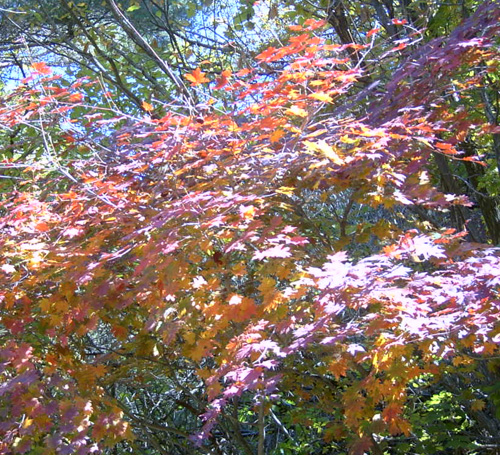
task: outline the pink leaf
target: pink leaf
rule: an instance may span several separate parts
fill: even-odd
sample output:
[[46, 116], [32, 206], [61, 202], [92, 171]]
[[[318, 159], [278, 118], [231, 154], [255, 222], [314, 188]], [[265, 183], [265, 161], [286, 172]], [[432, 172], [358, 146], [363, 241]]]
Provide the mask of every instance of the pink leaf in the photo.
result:
[[291, 256], [290, 248], [285, 246], [277, 245], [266, 250], [259, 252], [255, 253], [252, 259], [255, 260], [259, 260], [267, 258], [286, 258]]

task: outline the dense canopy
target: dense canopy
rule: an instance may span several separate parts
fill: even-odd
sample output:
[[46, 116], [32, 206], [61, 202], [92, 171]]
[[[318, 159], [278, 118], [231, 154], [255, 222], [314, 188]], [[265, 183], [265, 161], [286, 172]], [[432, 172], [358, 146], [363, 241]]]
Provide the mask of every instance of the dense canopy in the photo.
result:
[[500, 210], [499, 2], [490, 2], [334, 1], [182, 2], [166, 0], [11, 1], [0, 8], [1, 97], [0, 101], [0, 454], [325, 454], [495, 454], [500, 450]]

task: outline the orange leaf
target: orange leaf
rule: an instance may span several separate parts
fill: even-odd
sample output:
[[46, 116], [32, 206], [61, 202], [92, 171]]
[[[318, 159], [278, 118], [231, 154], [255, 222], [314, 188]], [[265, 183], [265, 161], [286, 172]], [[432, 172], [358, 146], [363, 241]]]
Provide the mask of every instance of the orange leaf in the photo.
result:
[[276, 129], [270, 136], [270, 140], [272, 144], [273, 143], [278, 142], [284, 135], [285, 137], [285, 133], [284, 131], [280, 129]]
[[251, 73], [253, 71], [247, 68], [244, 68], [236, 73], [237, 76], [242, 77], [247, 75]]
[[383, 409], [382, 416], [383, 420], [388, 423], [397, 419], [401, 416], [403, 410], [400, 404], [393, 402], [388, 404], [384, 410]]
[[83, 99], [83, 94], [81, 93], [74, 93], [69, 96], [68, 101], [72, 102], [76, 102], [84, 100]]
[[338, 379], [343, 376], [347, 376], [346, 375], [348, 371], [348, 364], [346, 359], [342, 357], [334, 360], [330, 363], [328, 368], [331, 373]]
[[270, 47], [255, 57], [259, 60], [267, 62], [272, 61], [273, 61], [273, 57], [276, 55], [277, 49], [273, 47]]
[[473, 162], [477, 164], [479, 164], [485, 167], [488, 165], [477, 157], [473, 156], [468, 156], [470, 157], [465, 157], [461, 159], [464, 161], [469, 161]]
[[438, 143], [435, 144], [436, 148], [437, 148], [443, 151], [443, 153], [449, 154], [452, 155], [457, 154], [457, 152], [455, 148], [451, 144], [443, 142], [443, 143], [438, 142]]
[[321, 20], [307, 19], [303, 24], [309, 28], [309, 30], [314, 30], [323, 27], [326, 23], [326, 21], [325, 20]]
[[36, 73], [44, 75], [48, 75], [52, 73], [52, 69], [47, 66], [45, 62], [36, 62], [31, 65], [32, 69], [33, 68]]
[[256, 213], [256, 208], [253, 206], [246, 206], [248, 207], [243, 206], [241, 207], [240, 208], [240, 213], [244, 219], [250, 220], [254, 218]]
[[204, 83], [209, 82], [209, 79], [205, 77], [205, 73], [200, 70], [202, 69], [198, 68], [193, 71], [192, 72], [185, 75], [184, 76], [187, 80], [191, 82], [191, 86], [195, 86]]
[[50, 228], [50, 227], [46, 222], [42, 221], [40, 222], [39, 222], [35, 225], [35, 229], [41, 232], [46, 232], [51, 229]]
[[151, 104], [143, 100], [142, 107], [145, 111], [149, 112], [153, 111], [154, 108], [153, 107]]

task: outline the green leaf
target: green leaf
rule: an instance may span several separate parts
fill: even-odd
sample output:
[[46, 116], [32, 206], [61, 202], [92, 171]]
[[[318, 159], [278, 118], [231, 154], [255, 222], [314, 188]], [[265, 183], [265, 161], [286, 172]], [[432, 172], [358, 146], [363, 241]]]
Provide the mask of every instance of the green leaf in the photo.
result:
[[140, 5], [136, 3], [134, 4], [133, 4], [125, 11], [130, 12], [132, 12], [137, 10], [140, 9]]

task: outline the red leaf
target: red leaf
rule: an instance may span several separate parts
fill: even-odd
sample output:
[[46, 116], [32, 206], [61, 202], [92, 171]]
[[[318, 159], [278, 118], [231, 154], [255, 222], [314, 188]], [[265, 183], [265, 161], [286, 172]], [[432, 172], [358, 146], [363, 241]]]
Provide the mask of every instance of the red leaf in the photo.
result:
[[367, 33], [366, 37], [370, 37], [375, 34], [379, 32], [380, 30], [380, 28], [375, 28], [371, 30]]
[[390, 52], [394, 52], [400, 50], [401, 50], [407, 47], [407, 44], [405, 43], [400, 43], [399, 45], [393, 48], [392, 48]]
[[393, 18], [392, 21], [393, 24], [396, 25], [402, 25], [407, 24], [407, 20], [405, 19], [401, 19]]
[[216, 83], [214, 89], [220, 89], [224, 87], [228, 83], [228, 79], [231, 77], [232, 73], [230, 70], [224, 70], [221, 74], [219, 78], [217, 78]]

